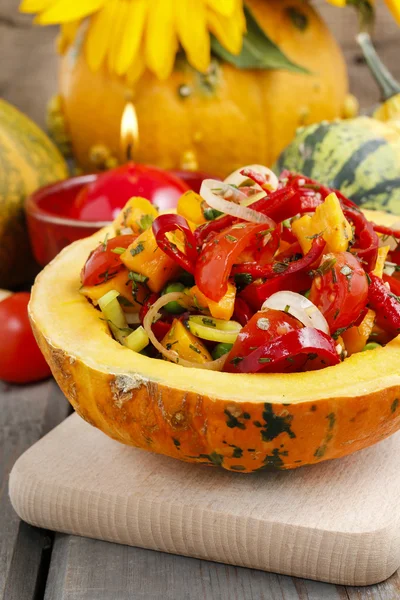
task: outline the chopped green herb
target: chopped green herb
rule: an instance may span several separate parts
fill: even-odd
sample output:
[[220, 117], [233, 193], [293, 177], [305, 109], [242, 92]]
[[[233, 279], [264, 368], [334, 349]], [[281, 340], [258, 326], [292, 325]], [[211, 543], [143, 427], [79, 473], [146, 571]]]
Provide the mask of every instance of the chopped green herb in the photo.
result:
[[315, 273], [318, 275], [322, 276], [329, 272], [330, 269], [334, 270], [333, 269], [333, 268], [336, 263], [337, 259], [334, 257], [329, 257], [316, 269]]
[[258, 359], [258, 361], [260, 364], [267, 363], [271, 362], [273, 360], [270, 358], [266, 357], [262, 357]]
[[239, 240], [237, 238], [228, 234], [226, 235], [225, 236], [225, 240], [226, 238], [229, 242], [233, 243], [235, 243]]
[[371, 279], [368, 273], [366, 272], [365, 274], [367, 279], [368, 285], [372, 284], [371, 283]]
[[144, 246], [143, 242], [139, 242], [137, 246], [136, 247], [131, 249], [130, 252], [133, 257], [139, 254], [144, 251]]
[[287, 358], [286, 356], [286, 360], [290, 363], [294, 363], [294, 357], [292, 357], [288, 356]]
[[119, 302], [122, 306], [131, 307], [134, 305], [131, 302], [124, 297], [123, 296], [119, 296], [118, 299]]
[[336, 340], [340, 336], [341, 336], [343, 332], [347, 330], [348, 327], [338, 328], [332, 335], [332, 338]]
[[102, 250], [105, 251], [106, 251], [108, 242], [109, 235], [108, 232], [105, 236], [105, 237], [102, 243]]
[[340, 311], [341, 310], [337, 309], [334, 314], [333, 319], [333, 320], [337, 320], [336, 319], [338, 316], [340, 312]]
[[253, 279], [250, 273], [238, 273], [234, 275], [234, 280], [236, 285], [240, 287], [244, 287], [252, 283]]
[[310, 240], [314, 240], [322, 236], [325, 231], [326, 230], [324, 230], [320, 232], [310, 236], [306, 236], [306, 239]]
[[110, 251], [116, 254], [121, 255], [126, 251], [126, 248], [121, 247], [117, 247], [113, 249]]
[[290, 305], [286, 305], [284, 309], [284, 312], [287, 313], [290, 311]]
[[279, 262], [275, 262], [273, 266], [273, 271], [276, 273], [281, 273], [285, 272], [288, 267], [289, 266], [287, 262], [281, 261], [282, 262], [277, 261]]
[[137, 223], [137, 224], [142, 231], [144, 231], [150, 228], [154, 220], [154, 218], [152, 215], [146, 214], [147, 215], [143, 215]]
[[204, 217], [207, 221], [211, 221], [214, 220], [223, 214], [223, 213], [217, 210], [210, 207], [207, 207], [203, 209], [203, 213]]
[[204, 317], [202, 320], [203, 324], [207, 326], [214, 327], [215, 329], [216, 325], [216, 324], [214, 320], [210, 318]]
[[314, 359], [318, 358], [318, 354], [316, 353], [308, 353], [307, 357], [309, 361], [310, 360], [314, 360]]
[[243, 357], [237, 356], [238, 357], [234, 357], [230, 362], [236, 366], [237, 364], [243, 360]]
[[171, 343], [167, 343], [166, 345], [166, 349], [168, 350], [171, 350], [172, 346], [178, 343], [178, 340], [175, 341]]
[[130, 271], [128, 276], [130, 280], [135, 282], [138, 283], [145, 283], [147, 282], [149, 278], [146, 276], [136, 272]]

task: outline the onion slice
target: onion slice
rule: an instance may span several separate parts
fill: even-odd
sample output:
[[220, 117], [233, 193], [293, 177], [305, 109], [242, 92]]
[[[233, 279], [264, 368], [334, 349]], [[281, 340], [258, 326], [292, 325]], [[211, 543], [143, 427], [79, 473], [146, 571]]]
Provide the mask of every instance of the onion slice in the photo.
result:
[[[238, 189], [228, 184], [211, 179], [207, 179], [202, 182], [200, 194], [210, 207], [221, 212], [241, 219], [247, 221], [255, 223], [264, 223], [268, 222], [268, 217], [257, 211], [237, 203], [238, 202], [246, 203], [248, 200], [247, 196]], [[222, 194], [216, 193], [216, 191]]]
[[[271, 190], [271, 191], [275, 191], [278, 187], [279, 182], [277, 177], [273, 171], [263, 165], [255, 164], [251, 165], [247, 165], [238, 169], [229, 175], [224, 181], [224, 183], [239, 186], [246, 182], [250, 179], [242, 175], [241, 172], [244, 169], [250, 169], [267, 177], [268, 179], [268, 184]], [[251, 185], [257, 189], [262, 190], [261, 186], [253, 181]]]
[[208, 361], [204, 363], [197, 363], [180, 358], [177, 352], [173, 350], [167, 350], [156, 338], [152, 330], [153, 321], [160, 309], [170, 302], [179, 301], [182, 305], [186, 304], [188, 299], [186, 295], [178, 292], [173, 292], [162, 296], [151, 306], [144, 319], [143, 326], [151, 342], [154, 346], [165, 358], [174, 363], [185, 367], [210, 370], [217, 371], [221, 371], [225, 363], [227, 356], [227, 354], [214, 361]]
[[329, 335], [330, 332], [328, 324], [323, 314], [310, 300], [298, 293], [290, 291], [281, 291], [273, 294], [263, 303], [261, 310], [268, 308], [283, 311], [290, 314], [297, 319], [307, 327], [312, 327], [321, 331]]

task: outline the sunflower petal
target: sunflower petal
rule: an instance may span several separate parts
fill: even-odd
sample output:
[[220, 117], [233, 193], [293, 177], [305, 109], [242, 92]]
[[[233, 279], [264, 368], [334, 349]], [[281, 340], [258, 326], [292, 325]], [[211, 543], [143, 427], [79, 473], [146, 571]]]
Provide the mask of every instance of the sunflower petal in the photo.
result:
[[206, 0], [206, 4], [211, 10], [224, 16], [231, 16], [235, 9], [236, 0]]
[[172, 71], [175, 59], [177, 48], [177, 40], [174, 24], [174, 0], [153, 0], [151, 4], [147, 22], [146, 35], [146, 44], [145, 48], [147, 65], [156, 75], [159, 79], [163, 80], [167, 79]]
[[129, 9], [128, 13], [121, 36], [121, 42], [116, 56], [115, 65], [115, 70], [118, 75], [126, 74], [133, 61], [138, 60], [138, 53], [143, 35], [145, 25], [145, 21], [147, 14], [149, 5], [148, 0], [136, 0], [129, 4]]
[[116, 7], [113, 20], [111, 27], [112, 29], [110, 47], [107, 58], [110, 71], [115, 72], [116, 68], [116, 62], [119, 50], [122, 43], [122, 38], [130, 4], [130, 0], [116, 0]]
[[391, 12], [393, 16], [399, 25], [400, 25], [400, 1], [398, 0], [385, 0], [387, 6]]
[[205, 7], [204, 0], [175, 0], [176, 20], [178, 37], [186, 53], [189, 63], [196, 69], [201, 72], [205, 73], [210, 63], [210, 38], [207, 26], [207, 15]]
[[61, 24], [60, 31], [59, 35], [57, 39], [57, 49], [60, 54], [64, 54], [69, 47], [74, 41], [79, 28], [82, 21], [79, 20], [70, 22]]
[[235, 55], [239, 54], [241, 50], [243, 41], [243, 35], [246, 29], [246, 25], [241, 2], [236, 4], [235, 17], [227, 18], [209, 10], [208, 13], [208, 25], [210, 30], [226, 50]]
[[132, 87], [139, 79], [145, 71], [146, 67], [144, 59], [145, 52], [144, 49], [144, 43], [143, 40], [138, 53], [135, 59], [131, 63], [127, 72], [126, 77], [127, 84]]
[[55, 3], [58, 0], [23, 0], [19, 7], [19, 11], [22, 13], [34, 13], [41, 12], [45, 10]]
[[74, 0], [56, 0], [35, 18], [35, 22], [42, 25], [58, 24], [80, 19], [90, 15], [102, 8], [109, 0], [80, 0], [79, 2]]
[[114, 20], [115, 11], [118, 0], [109, 0], [100, 11], [91, 17], [85, 43], [85, 54], [89, 67], [93, 71], [97, 71], [102, 64], [106, 56], [110, 46], [111, 37], [113, 29], [112, 24]]

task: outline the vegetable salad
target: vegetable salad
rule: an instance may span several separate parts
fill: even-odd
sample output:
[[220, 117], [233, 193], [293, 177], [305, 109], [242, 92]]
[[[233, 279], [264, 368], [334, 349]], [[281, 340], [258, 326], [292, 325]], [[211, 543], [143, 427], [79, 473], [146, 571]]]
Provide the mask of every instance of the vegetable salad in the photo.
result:
[[183, 366], [238, 373], [284, 373], [314, 370], [338, 364], [354, 353], [378, 348], [400, 334], [400, 231], [371, 223], [357, 206], [342, 194], [301, 175], [285, 172], [278, 178], [266, 167], [255, 165], [236, 171], [223, 182], [210, 179], [203, 181], [199, 195], [189, 190], [180, 198], [176, 212], [161, 214], [145, 198], [132, 198], [114, 224], [115, 236], [108, 236], [89, 256], [82, 270], [82, 293], [101, 311], [100, 318], [106, 321], [115, 340], [130, 350], [155, 358], [162, 358]]

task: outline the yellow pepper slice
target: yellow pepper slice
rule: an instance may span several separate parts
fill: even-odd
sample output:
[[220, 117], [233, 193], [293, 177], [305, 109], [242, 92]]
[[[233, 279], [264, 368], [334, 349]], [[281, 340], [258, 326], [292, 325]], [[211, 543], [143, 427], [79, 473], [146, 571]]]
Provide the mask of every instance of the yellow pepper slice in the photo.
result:
[[228, 282], [228, 288], [226, 294], [217, 302], [211, 300], [202, 293], [197, 286], [193, 286], [190, 290], [190, 295], [193, 300], [194, 307], [201, 311], [208, 309], [211, 315], [216, 318], [228, 321], [230, 320], [233, 314], [236, 294], [236, 287], [232, 284]]
[[340, 205], [340, 203], [335, 193], [331, 193], [320, 206], [316, 208], [315, 212], [312, 216], [307, 215], [292, 221], [292, 230], [299, 242], [305, 255], [311, 249], [313, 238], [320, 233], [327, 244], [326, 252], [343, 252], [347, 250], [349, 243], [353, 237], [352, 227], [345, 217]]
[[349, 356], [355, 353], [362, 351], [366, 344], [370, 336], [374, 326], [376, 314], [372, 309], [369, 309], [362, 322], [357, 326], [351, 327], [342, 333], [342, 337], [344, 342], [345, 347]]
[[388, 254], [390, 250], [390, 246], [388, 245], [379, 248], [375, 267], [372, 273], [378, 277], [382, 278], [386, 259]]
[[158, 292], [162, 290], [166, 283], [177, 275], [179, 271], [179, 266], [163, 252], [159, 248], [151, 228], [139, 235], [136, 239], [121, 256], [121, 260], [129, 270], [140, 274], [148, 278], [146, 283], [150, 290], [154, 292]]
[[174, 319], [174, 320], [170, 329], [161, 342], [164, 347], [169, 350], [174, 350], [180, 358], [197, 363], [204, 363], [212, 360], [212, 358], [206, 347], [189, 331], [186, 328], [181, 321]]
[[114, 222], [114, 228], [120, 231], [128, 227], [132, 229], [134, 233], [140, 233], [150, 228], [154, 219], [158, 216], [158, 212], [154, 205], [151, 204], [147, 199], [140, 197], [133, 197], [128, 201], [123, 210]]
[[132, 283], [129, 279], [129, 274], [127, 270], [124, 270], [103, 283], [95, 286], [83, 286], [80, 291], [84, 295], [92, 301], [94, 305], [97, 305], [101, 297], [111, 290], [115, 290], [123, 298], [127, 301], [127, 305], [124, 304], [124, 312], [138, 313], [148, 292], [145, 286], [139, 283], [137, 284], [137, 288], [133, 296]]
[[206, 222], [206, 219], [203, 212], [202, 207], [204, 205], [204, 201], [202, 197], [198, 194], [191, 190], [186, 192], [179, 198], [177, 206], [177, 213], [193, 223], [199, 225]]

